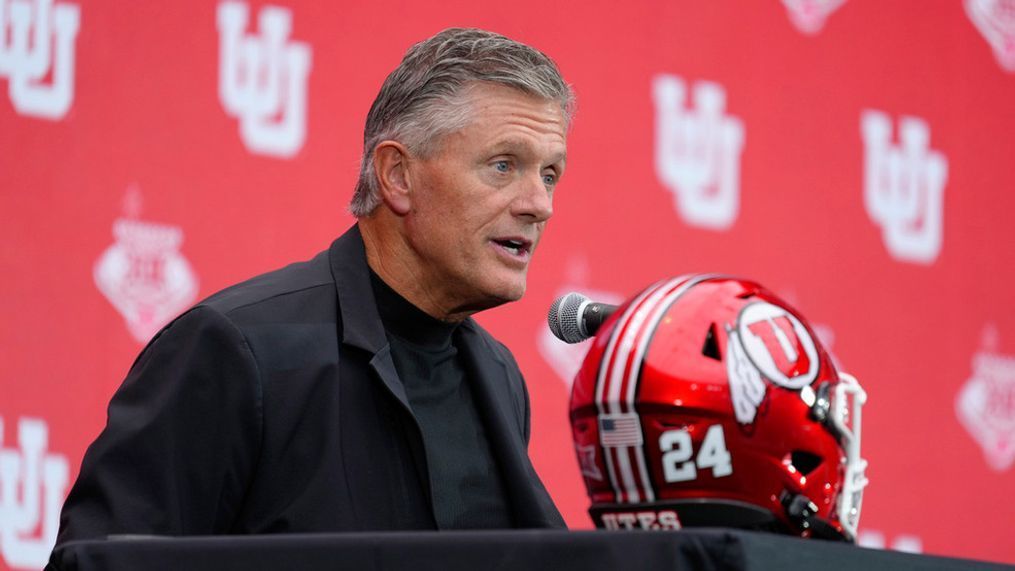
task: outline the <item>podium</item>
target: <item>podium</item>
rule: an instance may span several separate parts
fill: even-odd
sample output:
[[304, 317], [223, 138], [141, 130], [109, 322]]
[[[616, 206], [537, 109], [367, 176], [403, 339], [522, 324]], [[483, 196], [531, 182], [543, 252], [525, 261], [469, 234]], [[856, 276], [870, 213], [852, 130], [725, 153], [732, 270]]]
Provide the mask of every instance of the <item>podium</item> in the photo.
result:
[[306, 569], [373, 571], [438, 569], [452, 571], [536, 570], [577, 571], [632, 569], [673, 570], [789, 571], [968, 570], [1015, 570], [1015, 566], [968, 560], [868, 549], [844, 544], [725, 529], [697, 529], [672, 532], [631, 531], [627, 532], [534, 530], [504, 531], [307, 534], [290, 534], [247, 536], [165, 537], [116, 537], [106, 540], [68, 542], [55, 550], [48, 568], [57, 571], [180, 570], [198, 571], [231, 569], [296, 571]]

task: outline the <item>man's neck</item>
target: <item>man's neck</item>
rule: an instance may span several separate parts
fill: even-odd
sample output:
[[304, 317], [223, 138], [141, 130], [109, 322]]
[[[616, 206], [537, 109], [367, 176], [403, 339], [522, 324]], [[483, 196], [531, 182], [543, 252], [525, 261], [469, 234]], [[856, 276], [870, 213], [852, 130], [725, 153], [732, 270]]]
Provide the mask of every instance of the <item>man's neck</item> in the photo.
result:
[[372, 270], [393, 290], [422, 311], [438, 320], [451, 323], [462, 321], [475, 312], [451, 307], [425, 286], [426, 282], [422, 269], [406, 261], [414, 258], [410, 247], [399, 233], [393, 229], [397, 224], [392, 221], [383, 221], [377, 218], [388, 215], [380, 207], [377, 212], [358, 221], [366, 252], [367, 263]]

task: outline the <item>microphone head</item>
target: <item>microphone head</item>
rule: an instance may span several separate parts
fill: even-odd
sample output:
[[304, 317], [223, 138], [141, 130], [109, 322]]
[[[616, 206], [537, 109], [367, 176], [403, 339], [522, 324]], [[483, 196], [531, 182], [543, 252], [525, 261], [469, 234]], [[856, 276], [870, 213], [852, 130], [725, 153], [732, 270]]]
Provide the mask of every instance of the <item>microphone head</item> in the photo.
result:
[[586, 296], [575, 292], [571, 292], [556, 299], [551, 306], [548, 313], [548, 324], [551, 331], [557, 338], [567, 343], [578, 343], [587, 339], [591, 336], [582, 325], [582, 312], [585, 306], [590, 302]]

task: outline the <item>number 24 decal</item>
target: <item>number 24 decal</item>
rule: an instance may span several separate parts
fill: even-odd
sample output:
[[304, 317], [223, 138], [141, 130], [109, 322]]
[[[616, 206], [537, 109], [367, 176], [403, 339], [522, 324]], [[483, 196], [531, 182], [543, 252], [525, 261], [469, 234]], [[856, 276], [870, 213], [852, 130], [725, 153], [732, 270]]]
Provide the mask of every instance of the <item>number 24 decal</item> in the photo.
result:
[[665, 481], [669, 483], [693, 480], [698, 477], [697, 470], [712, 469], [712, 475], [717, 478], [731, 475], [733, 470], [730, 454], [726, 446], [722, 425], [713, 425], [708, 428], [696, 458], [692, 460], [694, 454], [690, 433], [685, 429], [670, 430], [661, 434], [659, 441], [660, 450], [664, 452], [662, 460]]

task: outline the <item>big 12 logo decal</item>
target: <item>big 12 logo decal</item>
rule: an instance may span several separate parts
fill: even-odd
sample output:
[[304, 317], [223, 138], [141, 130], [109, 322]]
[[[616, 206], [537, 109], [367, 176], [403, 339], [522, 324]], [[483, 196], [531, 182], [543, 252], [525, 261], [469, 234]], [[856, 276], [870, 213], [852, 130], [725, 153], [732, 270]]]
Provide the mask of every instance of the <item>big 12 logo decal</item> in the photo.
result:
[[248, 19], [248, 7], [244, 2], [222, 2], [218, 7], [217, 22], [220, 38], [219, 98], [228, 113], [239, 118], [241, 138], [248, 149], [254, 153], [285, 158], [295, 155], [302, 147], [306, 132], [307, 79], [311, 66], [311, 49], [306, 43], [287, 41], [292, 28], [292, 15], [289, 9], [272, 6], [263, 7], [258, 15], [259, 36], [244, 35]]
[[735, 222], [739, 211], [740, 175], [740, 158], [744, 140], [744, 127], [741, 120], [725, 113], [726, 95], [720, 84], [702, 81], [696, 82], [691, 90], [695, 107], [687, 110], [688, 89], [686, 83], [677, 75], [661, 74], [655, 77], [652, 87], [656, 113], [655, 138], [655, 164], [657, 175], [661, 181], [673, 194], [677, 211], [688, 225], [713, 230], [726, 230]]
[[939, 255], [943, 240], [943, 198], [948, 170], [947, 160], [941, 152], [929, 150], [930, 128], [924, 120], [913, 117], [902, 117], [899, 122], [899, 146], [891, 144], [892, 123], [888, 114], [868, 109], [861, 114], [861, 132], [864, 145], [864, 204], [871, 219], [881, 226], [883, 240], [888, 251], [896, 260], [924, 264], [932, 264]]
[[[0, 0], [0, 76], [8, 78], [8, 93], [15, 110], [20, 114], [53, 120], [58, 120], [67, 114], [73, 99], [75, 59], [74, 44], [79, 29], [80, 9], [77, 5], [61, 2], [54, 5], [53, 0]], [[44, 83], [47, 77], [51, 78], [49, 83]]]
[[48, 427], [44, 420], [32, 418], [21, 418], [17, 425], [17, 447], [4, 447], [4, 421], [0, 416], [0, 558], [13, 568], [40, 568], [46, 563], [57, 537], [60, 511], [69, 478], [69, 468], [66, 456], [47, 453]]

